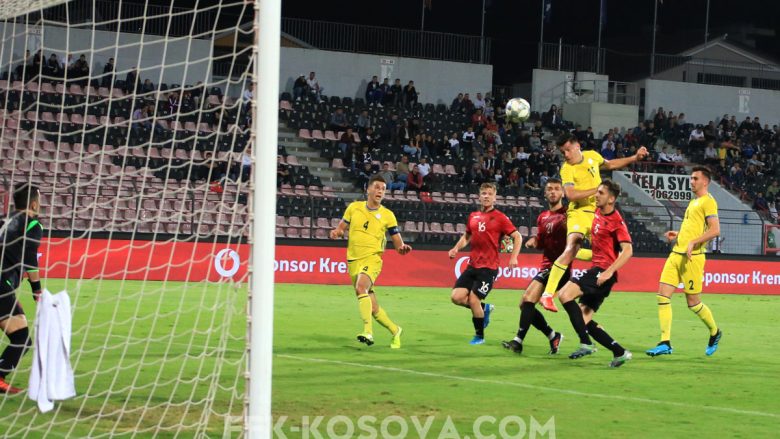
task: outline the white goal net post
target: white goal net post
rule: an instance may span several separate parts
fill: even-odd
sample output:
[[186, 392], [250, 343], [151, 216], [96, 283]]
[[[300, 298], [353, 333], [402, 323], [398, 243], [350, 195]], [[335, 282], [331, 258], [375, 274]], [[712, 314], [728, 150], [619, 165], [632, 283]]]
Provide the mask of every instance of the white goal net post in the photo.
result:
[[[269, 302], [273, 278], [257, 269], [273, 258], [274, 217], [257, 219], [256, 211], [274, 212], [274, 202], [253, 189], [261, 186], [275, 198], [275, 185], [266, 183], [275, 159], [278, 70], [278, 34], [276, 44], [274, 87], [258, 84], [258, 13], [259, 4], [251, 1], [195, 2], [187, 9], [141, 1], [77, 0], [70, 1], [0, 0], [0, 188], [4, 217], [15, 211], [9, 195], [22, 182], [39, 187], [44, 238], [39, 249], [42, 282], [52, 292], [67, 290], [72, 300], [73, 320], [70, 359], [75, 372], [77, 397], [57, 403], [54, 410], [42, 415], [26, 394], [0, 396], [0, 432], [5, 437], [218, 436], [237, 437], [252, 429], [248, 369], [257, 370], [254, 415], [261, 425], [270, 416], [270, 361], [260, 351], [270, 352], [270, 342], [248, 337], [248, 333], [270, 333], [270, 319], [259, 299]], [[26, 388], [32, 357], [28, 352], [8, 378], [14, 386]], [[33, 327], [36, 309], [25, 280], [16, 293]], [[269, 244], [254, 231], [269, 229], [270, 250], [255, 253], [252, 246]], [[252, 328], [247, 311], [261, 312]], [[248, 341], [261, 345], [249, 358]], [[274, 126], [258, 137], [260, 123]], [[250, 286], [269, 295], [251, 297]], [[0, 334], [0, 351], [9, 340]], [[256, 144], [274, 145], [270, 148], [253, 148]]]

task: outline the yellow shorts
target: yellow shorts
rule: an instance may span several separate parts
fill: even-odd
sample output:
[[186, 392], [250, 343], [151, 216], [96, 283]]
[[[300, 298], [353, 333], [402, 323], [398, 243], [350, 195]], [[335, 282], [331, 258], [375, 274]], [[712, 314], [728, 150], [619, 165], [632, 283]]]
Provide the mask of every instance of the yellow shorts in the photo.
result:
[[567, 211], [567, 235], [573, 233], [580, 233], [585, 237], [589, 237], [593, 221], [595, 216], [595, 212], [577, 209]]
[[373, 284], [377, 281], [376, 280], [381, 272], [383, 262], [381, 256], [378, 254], [374, 254], [363, 258], [350, 261], [348, 261], [348, 270], [353, 286], [356, 284], [359, 274], [362, 273], [368, 276]]
[[704, 268], [706, 259], [704, 254], [693, 255], [690, 261], [686, 254], [682, 254], [671, 252], [666, 261], [659, 282], [677, 287], [681, 282], [683, 285], [683, 289], [686, 294], [701, 294], [704, 275]]

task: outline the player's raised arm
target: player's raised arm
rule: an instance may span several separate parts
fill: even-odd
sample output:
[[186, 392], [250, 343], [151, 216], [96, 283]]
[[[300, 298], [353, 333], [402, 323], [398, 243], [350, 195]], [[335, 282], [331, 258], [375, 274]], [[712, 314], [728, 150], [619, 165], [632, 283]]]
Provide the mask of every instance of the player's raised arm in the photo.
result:
[[396, 228], [389, 230], [394, 247], [399, 254], [404, 255], [408, 253], [413, 249], [409, 244], [405, 244], [396, 226]]
[[453, 248], [449, 250], [448, 254], [451, 259], [454, 259], [459, 251], [464, 248], [469, 244], [470, 240], [470, 234], [466, 231], [457, 242]]
[[621, 169], [629, 165], [642, 160], [649, 155], [646, 147], [642, 146], [637, 150], [637, 153], [629, 157], [622, 158], [605, 161], [601, 164], [600, 169], [605, 170], [612, 170]]

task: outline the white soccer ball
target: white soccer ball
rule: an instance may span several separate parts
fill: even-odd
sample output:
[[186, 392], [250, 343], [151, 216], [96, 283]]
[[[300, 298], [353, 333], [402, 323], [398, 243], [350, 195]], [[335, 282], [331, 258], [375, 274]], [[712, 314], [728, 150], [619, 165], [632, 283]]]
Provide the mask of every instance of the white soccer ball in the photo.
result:
[[524, 98], [512, 98], [507, 102], [506, 109], [506, 119], [513, 123], [525, 122], [530, 116], [530, 104]]

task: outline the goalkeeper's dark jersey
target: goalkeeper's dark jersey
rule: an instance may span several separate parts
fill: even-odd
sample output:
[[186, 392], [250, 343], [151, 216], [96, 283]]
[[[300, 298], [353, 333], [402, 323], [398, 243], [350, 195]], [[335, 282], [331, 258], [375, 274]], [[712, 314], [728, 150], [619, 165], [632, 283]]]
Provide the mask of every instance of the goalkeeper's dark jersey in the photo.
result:
[[37, 254], [42, 236], [42, 226], [36, 218], [29, 217], [26, 212], [18, 211], [13, 214], [0, 225], [0, 254], [1, 258], [0, 271], [0, 291], [4, 292], [15, 291], [20, 285], [23, 273], [38, 270]]

